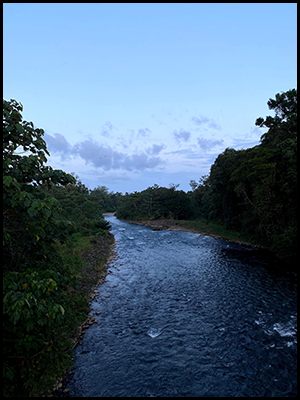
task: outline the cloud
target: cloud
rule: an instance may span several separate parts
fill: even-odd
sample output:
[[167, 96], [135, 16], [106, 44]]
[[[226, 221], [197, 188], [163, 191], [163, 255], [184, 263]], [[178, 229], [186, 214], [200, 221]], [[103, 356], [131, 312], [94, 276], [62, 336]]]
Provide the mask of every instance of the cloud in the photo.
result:
[[212, 119], [204, 116], [197, 117], [195, 116], [190, 119], [196, 124], [194, 125], [200, 126], [206, 124], [208, 125], [208, 127], [215, 129], [220, 131], [221, 130], [221, 126]]
[[147, 137], [149, 136], [151, 132], [150, 129], [146, 128], [145, 129], [141, 128], [142, 129], [139, 129], [137, 133], [137, 137]]
[[95, 141], [91, 140], [86, 140], [75, 144], [72, 149], [72, 153], [75, 155], [79, 155], [82, 159], [86, 161], [86, 163], [90, 163], [96, 167], [102, 167], [106, 170], [112, 169], [115, 157], [118, 159], [117, 154], [113, 154], [114, 152], [110, 146], [104, 146]]
[[152, 169], [160, 165], [160, 164], [164, 164], [163, 160], [159, 157], [150, 157], [145, 153], [140, 153], [138, 154], [134, 154], [130, 156], [127, 156], [124, 160], [121, 167], [126, 170], [128, 171], [137, 170]]
[[60, 153], [62, 159], [64, 159], [66, 155], [71, 156], [78, 156], [87, 163], [97, 168], [101, 168], [106, 171], [121, 169], [128, 171], [136, 171], [155, 168], [159, 166], [162, 166], [166, 163], [157, 155], [165, 145], [154, 145], [147, 151], [138, 152], [134, 154], [128, 154], [117, 151], [110, 146], [101, 144], [95, 140], [89, 139], [79, 142], [72, 146], [67, 142], [63, 135], [58, 134], [58, 140], [49, 135], [45, 139], [52, 151]]
[[134, 143], [138, 141], [144, 141], [145, 139], [146, 138], [150, 136], [151, 130], [148, 128], [141, 128], [139, 129], [138, 129], [137, 133], [132, 129], [128, 131], [126, 136], [122, 135], [121, 135], [117, 137], [119, 145], [121, 145], [123, 148], [127, 149]]
[[177, 150], [166, 153], [168, 155], [173, 155], [177, 157], [180, 156], [184, 157], [186, 159], [199, 159], [201, 156], [202, 155], [198, 153], [191, 149], [183, 149], [181, 150]]
[[162, 144], [162, 145], [153, 144], [152, 147], [146, 149], [146, 152], [151, 155], [158, 155], [165, 147], [166, 149], [166, 145]]
[[216, 140], [212, 139], [208, 139], [201, 137], [200, 136], [197, 140], [199, 146], [202, 150], [206, 151], [210, 150], [214, 147], [220, 145], [222, 145], [224, 141], [223, 140], [223, 139]]
[[44, 135], [44, 139], [47, 143], [47, 147], [50, 153], [60, 153], [62, 158], [64, 159], [69, 155], [72, 146], [70, 144], [65, 138], [64, 136], [59, 133], [54, 133], [54, 137], [46, 133]]
[[112, 124], [110, 121], [106, 121], [106, 123], [104, 124], [102, 128], [101, 135], [107, 137], [111, 138], [112, 136], [111, 134], [113, 129], [116, 129]]
[[199, 117], [201, 118], [196, 117], [192, 117], [191, 120], [197, 125], [201, 125], [206, 123], [209, 122], [209, 118], [202, 116]]
[[191, 134], [190, 132], [186, 131], [181, 128], [179, 132], [175, 131], [173, 131], [173, 135], [175, 139], [179, 142], [183, 140], [183, 141], [187, 142], [190, 138]]
[[239, 135], [237, 134], [233, 137], [231, 141], [231, 145], [233, 148], [240, 149], [244, 149], [256, 146], [260, 143], [260, 136], [262, 132], [261, 128], [255, 127], [250, 127], [250, 131], [247, 133], [243, 135]]

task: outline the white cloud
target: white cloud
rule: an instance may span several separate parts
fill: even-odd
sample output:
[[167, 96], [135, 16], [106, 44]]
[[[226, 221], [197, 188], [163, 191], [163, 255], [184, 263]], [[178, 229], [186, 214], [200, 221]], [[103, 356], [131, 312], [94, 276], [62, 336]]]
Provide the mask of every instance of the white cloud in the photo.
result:
[[147, 148], [146, 151], [148, 154], [153, 155], [158, 155], [162, 150], [166, 148], [166, 145], [162, 144], [161, 145], [155, 144], [153, 144], [152, 147]]
[[141, 137], [146, 138], [144, 137], [149, 137], [149, 136], [151, 132], [151, 130], [147, 128], [143, 129], [145, 128], [140, 128], [139, 130], [138, 128], [137, 137]]
[[190, 139], [191, 133], [181, 128], [179, 132], [176, 131], [178, 130], [173, 131], [173, 135], [177, 142], [180, 143], [182, 141], [186, 142]]
[[223, 139], [207, 139], [203, 137], [198, 137], [197, 141], [200, 148], [205, 152], [210, 150], [216, 146], [221, 145], [224, 143]]
[[110, 121], [106, 121], [106, 122], [103, 126], [102, 128], [101, 135], [106, 137], [108, 138], [112, 138], [112, 133], [113, 129], [116, 129], [116, 127], [114, 127]]
[[71, 147], [70, 143], [66, 140], [64, 136], [59, 133], [54, 133], [54, 137], [46, 133], [44, 135], [44, 139], [46, 142], [49, 148], [52, 152], [56, 153], [60, 153], [66, 156], [68, 155], [71, 149]]
[[164, 147], [164, 145], [154, 145], [147, 151], [137, 151], [133, 154], [129, 154], [117, 151], [112, 147], [108, 145], [104, 145], [92, 139], [87, 139], [83, 141], [79, 142], [72, 146], [66, 141], [63, 135], [58, 134], [54, 137], [48, 134], [45, 138], [49, 148], [50, 154], [52, 150], [55, 154], [59, 153], [62, 160], [67, 156], [79, 157], [87, 163], [97, 168], [101, 168], [106, 171], [120, 169], [129, 171], [151, 169], [158, 167], [162, 168], [165, 162], [159, 157], [157, 155]]
[[207, 124], [208, 127], [217, 130], [221, 131], [221, 127], [214, 119], [203, 116], [197, 117], [195, 116], [191, 118], [192, 119], [190, 120], [194, 122], [196, 126], [199, 126]]

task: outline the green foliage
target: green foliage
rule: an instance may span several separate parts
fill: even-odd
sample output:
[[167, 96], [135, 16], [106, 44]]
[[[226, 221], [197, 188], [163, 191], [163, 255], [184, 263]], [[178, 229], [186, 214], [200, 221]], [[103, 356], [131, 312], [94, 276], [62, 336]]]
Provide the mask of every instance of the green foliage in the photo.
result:
[[73, 344], [71, 340], [72, 332], [87, 310], [87, 301], [86, 294], [77, 289], [79, 271], [83, 264], [80, 258], [63, 251], [64, 246], [69, 246], [72, 252], [72, 232], [79, 229], [89, 235], [105, 235], [109, 225], [103, 218], [101, 207], [83, 184], [71, 175], [44, 165], [49, 154], [43, 139], [44, 130], [34, 128], [33, 122], [22, 121], [22, 105], [14, 100], [8, 101], [3, 100], [3, 294], [3, 337], [4, 343], [3, 358], [4, 396], [26, 396], [39, 395], [51, 390], [55, 381], [71, 363], [71, 352]]
[[96, 199], [97, 199], [98, 204], [99, 203], [103, 210], [103, 212], [112, 212], [116, 211], [117, 208], [121, 201], [122, 197], [122, 193], [118, 192], [114, 193], [115, 192], [109, 192], [107, 187], [103, 186], [99, 186], [97, 187], [91, 191], [91, 196]]
[[155, 185], [141, 192], [135, 192], [131, 194], [127, 194], [122, 198], [121, 203], [118, 207], [116, 213], [117, 217], [123, 219], [135, 220], [167, 218], [176, 219], [184, 219], [188, 218], [192, 215], [190, 199], [185, 192], [176, 190], [177, 186], [172, 184], [170, 188], [161, 187]]
[[94, 192], [89, 190], [76, 176], [76, 182], [65, 186], [53, 186], [48, 190], [44, 188], [40, 190], [46, 191], [57, 200], [60, 207], [57, 213], [60, 219], [67, 219], [73, 222], [73, 229], [70, 229], [70, 232], [81, 231], [85, 231], [88, 235], [92, 229], [98, 228], [106, 230], [110, 228], [110, 224], [105, 220], [102, 214], [102, 208], [98, 198], [95, 196]]
[[61, 294], [68, 283], [67, 279], [59, 272], [54, 270], [42, 271], [27, 270], [23, 272], [8, 272], [4, 274], [3, 290], [4, 294], [3, 303], [4, 361], [4, 394], [10, 396], [32, 394], [51, 387], [55, 381], [57, 374], [62, 373], [64, 368], [70, 363], [70, 344], [65, 334], [65, 310], [62, 305], [63, 299]]
[[[59, 184], [64, 185], [75, 181], [73, 177], [60, 170], [54, 170], [50, 167], [44, 165], [49, 154], [46, 148], [46, 144], [42, 138], [43, 129], [34, 129], [32, 122], [22, 121], [22, 105], [13, 100], [9, 102], [3, 100], [3, 235], [4, 269], [15, 270], [23, 269], [35, 263], [39, 265], [46, 261], [48, 256], [51, 252], [51, 244], [54, 238], [64, 241], [67, 237], [67, 229], [69, 222], [65, 220], [58, 220], [55, 213], [59, 208], [56, 200], [39, 190], [40, 186], [48, 187]], [[39, 254], [38, 260], [35, 254]]]
[[297, 212], [297, 91], [294, 89], [284, 93], [277, 94], [275, 100], [269, 99], [268, 104], [269, 108], [275, 111], [275, 117], [258, 118], [255, 124], [261, 127], [267, 127], [268, 131], [261, 136], [261, 144], [250, 149], [237, 151], [228, 148], [218, 156], [211, 168], [209, 177], [197, 185], [195, 181], [191, 182], [192, 196], [198, 207], [198, 214], [212, 220], [222, 222], [229, 229], [239, 230], [243, 233], [254, 238], [257, 242], [270, 248], [281, 258], [290, 262], [296, 262], [296, 243], [297, 231], [296, 226]]

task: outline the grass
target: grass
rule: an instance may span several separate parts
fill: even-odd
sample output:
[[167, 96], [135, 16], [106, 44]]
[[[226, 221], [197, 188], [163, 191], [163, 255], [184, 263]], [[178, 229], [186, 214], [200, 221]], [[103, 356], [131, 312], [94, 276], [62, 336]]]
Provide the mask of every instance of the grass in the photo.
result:
[[203, 235], [211, 236], [217, 239], [221, 239], [234, 242], [241, 244], [246, 245], [257, 247], [261, 247], [253, 237], [245, 235], [238, 231], [228, 229], [221, 223], [210, 221], [204, 218], [198, 218], [191, 220], [160, 219], [154, 220], [133, 220], [123, 220], [125, 221], [144, 225], [159, 229], [171, 229], [176, 225], [176, 230], [180, 229], [185, 230], [196, 233], [199, 233]]
[[[79, 232], [73, 234], [70, 243], [61, 245], [57, 243], [57, 249], [62, 258], [62, 263], [68, 270], [70, 276], [77, 275], [77, 281], [75, 286], [70, 284], [65, 294], [63, 306], [65, 310], [65, 334], [74, 343], [76, 342], [80, 331], [80, 327], [84, 322], [90, 309], [89, 304], [91, 294], [95, 285], [99, 282], [99, 278], [104, 276], [105, 272], [104, 268], [111, 253], [112, 245], [114, 241], [112, 236], [104, 231], [103, 232], [99, 231], [87, 236]], [[66, 370], [71, 366], [66, 364]]]
[[87, 295], [91, 291], [92, 287], [96, 284], [99, 278], [99, 274], [103, 269], [109, 256], [113, 239], [107, 234], [103, 230], [99, 229], [88, 236], [79, 232], [72, 234], [72, 239], [69, 244], [64, 244], [59, 247], [59, 252], [63, 259], [63, 262], [68, 264], [70, 273], [78, 276], [78, 285], [83, 292]]
[[180, 220], [176, 221], [177, 225], [195, 232], [214, 237], [243, 244], [256, 245], [255, 241], [251, 237], [244, 235], [240, 232], [228, 229], [222, 224], [211, 221], [204, 218], [198, 218], [194, 220]]

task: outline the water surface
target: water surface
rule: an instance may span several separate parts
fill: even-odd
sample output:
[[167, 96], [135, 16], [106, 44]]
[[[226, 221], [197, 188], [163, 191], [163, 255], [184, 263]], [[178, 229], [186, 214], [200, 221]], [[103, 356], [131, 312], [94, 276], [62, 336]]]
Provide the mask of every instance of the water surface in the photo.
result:
[[117, 245], [118, 259], [110, 267], [107, 282], [99, 286], [100, 295], [93, 301], [92, 308], [98, 323], [91, 326], [86, 332], [81, 346], [77, 346], [74, 377], [68, 386], [71, 396], [98, 397], [145, 396], [297, 396], [297, 314], [295, 277], [275, 267], [276, 261], [261, 255], [257, 251], [224, 241], [187, 232], [153, 231], [147, 227], [123, 222], [110, 215], [105, 218], [111, 222]]

